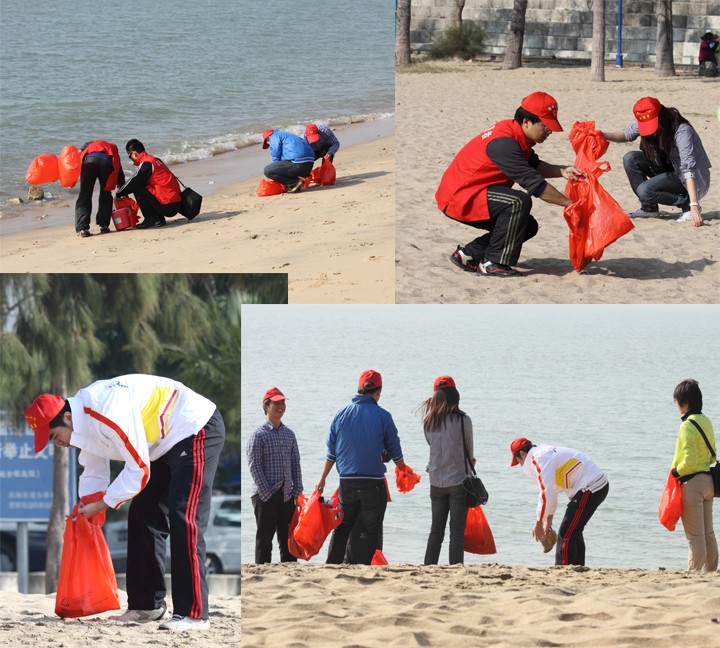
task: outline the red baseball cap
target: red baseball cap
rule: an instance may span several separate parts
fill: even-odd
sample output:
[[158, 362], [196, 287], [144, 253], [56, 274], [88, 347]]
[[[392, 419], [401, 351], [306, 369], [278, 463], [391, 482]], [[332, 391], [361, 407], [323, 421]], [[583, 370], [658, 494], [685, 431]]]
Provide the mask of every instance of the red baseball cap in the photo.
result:
[[382, 386], [382, 381], [381, 374], [373, 370], [365, 370], [361, 375], [359, 379], [358, 387], [361, 389], [374, 389]]
[[644, 137], [654, 134], [658, 128], [658, 119], [662, 106], [656, 98], [646, 97], [637, 101], [633, 108], [633, 112], [638, 123], [639, 134]]
[[267, 390], [263, 396], [262, 402], [269, 400], [277, 402], [278, 401], [287, 400], [283, 393], [276, 387], [274, 387]]
[[24, 412], [24, 416], [28, 424], [34, 433], [34, 449], [36, 453], [42, 451], [47, 445], [49, 438], [49, 424], [65, 406], [65, 399], [51, 394], [42, 394], [36, 398]]
[[521, 437], [516, 439], [511, 443], [510, 448], [512, 456], [511, 465], [512, 466], [519, 464], [515, 457], [516, 453], [522, 450], [526, 451], [532, 446], [532, 442], [525, 438]]
[[543, 92], [534, 92], [523, 99], [521, 103], [521, 107], [539, 117], [542, 123], [552, 131], [559, 132], [564, 131], [557, 119], [558, 106], [556, 100], [548, 94]]
[[274, 131], [273, 129], [268, 129], [263, 132], [262, 137], [263, 141], [262, 146], [263, 150], [269, 148], [268, 138], [271, 136]]
[[305, 130], [305, 134], [308, 142], [311, 143], [317, 142], [320, 138], [320, 136], [317, 125], [313, 124], [309, 124]]
[[447, 387], [451, 387], [455, 388], [456, 386], [455, 382], [452, 377], [444, 375], [437, 378], [434, 382], [433, 387], [433, 391], [437, 391], [438, 388]]

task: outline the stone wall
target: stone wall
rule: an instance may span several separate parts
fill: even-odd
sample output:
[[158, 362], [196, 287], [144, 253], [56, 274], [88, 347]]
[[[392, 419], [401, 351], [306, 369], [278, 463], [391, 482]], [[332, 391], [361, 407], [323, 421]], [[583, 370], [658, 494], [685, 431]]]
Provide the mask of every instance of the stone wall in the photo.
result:
[[[591, 58], [593, 0], [529, 0], [525, 28], [523, 56], [530, 57], [587, 60]], [[720, 32], [720, 3], [700, 0], [684, 1], [674, 0], [673, 5], [674, 64], [697, 65], [700, 36], [707, 31]], [[622, 54], [625, 62], [654, 64], [657, 30], [654, 0], [623, 0]], [[478, 21], [485, 31], [485, 54], [504, 56], [514, 0], [466, 0], [463, 16], [463, 21]], [[411, 45], [414, 51], [426, 50], [448, 25], [452, 0], [412, 0]], [[606, 60], [615, 62], [617, 51], [617, 0], [606, 0]]]

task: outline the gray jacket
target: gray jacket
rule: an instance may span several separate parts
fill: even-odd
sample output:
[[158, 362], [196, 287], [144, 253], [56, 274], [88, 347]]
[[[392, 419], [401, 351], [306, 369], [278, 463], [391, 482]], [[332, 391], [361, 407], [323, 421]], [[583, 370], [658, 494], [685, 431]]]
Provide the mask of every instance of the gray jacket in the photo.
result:
[[[432, 431], [424, 430], [425, 437], [430, 447], [429, 461], [426, 469], [429, 474], [430, 484], [437, 487], [450, 487], [462, 484], [466, 474], [465, 462], [462, 441], [462, 430], [463, 424], [466, 443], [469, 455], [472, 460], [474, 450], [473, 441], [473, 431], [471, 419], [468, 415], [453, 415], [447, 418], [439, 428]], [[461, 426], [461, 416], [463, 421]]]

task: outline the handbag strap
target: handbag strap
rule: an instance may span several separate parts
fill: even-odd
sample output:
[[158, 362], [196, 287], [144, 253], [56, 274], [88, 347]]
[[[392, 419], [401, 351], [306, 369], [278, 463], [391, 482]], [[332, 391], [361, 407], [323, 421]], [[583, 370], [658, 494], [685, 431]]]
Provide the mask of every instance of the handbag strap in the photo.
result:
[[466, 465], [466, 475], [468, 472], [467, 467], [469, 467], [471, 473], [475, 476], [477, 475], [476, 471], [470, 459], [469, 454], [467, 448], [465, 436], [464, 431], [464, 414], [461, 413], [461, 429], [463, 448]]
[[713, 449], [706, 436], [704, 432], [697, 422], [691, 419], [688, 419], [698, 430], [702, 436], [713, 458], [716, 459], [716, 453]]
[[181, 181], [179, 177], [174, 174], [169, 168], [167, 164], [161, 159], [158, 157], [155, 158], [159, 161], [160, 161], [179, 183], [183, 188], [187, 188], [185, 184]]

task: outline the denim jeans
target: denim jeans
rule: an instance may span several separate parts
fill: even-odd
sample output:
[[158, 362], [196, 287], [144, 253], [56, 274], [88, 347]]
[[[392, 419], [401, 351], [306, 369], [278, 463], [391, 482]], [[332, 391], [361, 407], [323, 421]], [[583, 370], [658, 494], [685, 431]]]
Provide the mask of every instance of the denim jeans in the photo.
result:
[[300, 163], [296, 163], [289, 160], [282, 160], [277, 162], [272, 163], [264, 168], [264, 175], [270, 179], [289, 187], [295, 184], [300, 177], [305, 177], [309, 176], [312, 170], [314, 162]]
[[[387, 493], [384, 480], [366, 479], [340, 479], [339, 502], [344, 514], [343, 522], [332, 532], [327, 560], [327, 564], [339, 564], [343, 562], [369, 565], [375, 552], [380, 546], [384, 517], [387, 504]], [[360, 533], [357, 543], [348, 544], [349, 537], [356, 522], [360, 525]]]
[[450, 514], [450, 529], [449, 564], [462, 564], [464, 560], [464, 536], [467, 514], [466, 494], [462, 484], [450, 487], [437, 487], [431, 485], [430, 490], [432, 518], [430, 533], [428, 539], [424, 562], [427, 565], [438, 563], [448, 517]]
[[624, 168], [632, 189], [640, 200], [641, 208], [647, 212], [657, 212], [659, 204], [679, 207], [684, 211], [688, 211], [690, 208], [687, 190], [675, 173], [669, 172], [656, 174], [642, 151], [637, 150], [626, 153], [623, 159]]

